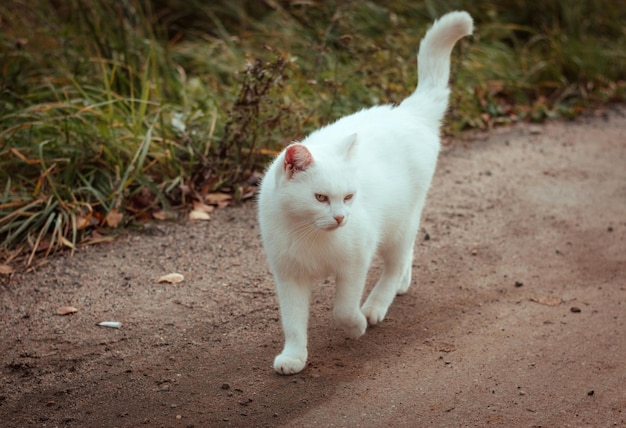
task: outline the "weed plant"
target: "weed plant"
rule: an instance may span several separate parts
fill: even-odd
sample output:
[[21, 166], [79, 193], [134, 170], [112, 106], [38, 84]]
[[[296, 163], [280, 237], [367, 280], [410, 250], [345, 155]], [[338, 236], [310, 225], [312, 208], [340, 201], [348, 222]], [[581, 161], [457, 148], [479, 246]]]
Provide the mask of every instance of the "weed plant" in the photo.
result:
[[467, 9], [476, 19], [476, 35], [462, 42], [454, 53], [452, 108], [445, 130], [449, 133], [524, 120], [541, 121], [551, 117], [573, 117], [586, 106], [623, 99], [626, 75], [626, 5], [614, 0], [554, 0], [446, 1], [354, 0], [314, 2], [283, 0], [248, 1], [240, 0], [187, 1], [169, 0], [86, 1], [7, 0], [0, 5], [0, 226], [0, 264], [27, 265], [54, 251], [100, 241], [117, 225], [179, 207], [219, 190], [241, 195], [243, 183], [262, 170], [268, 156], [321, 125], [368, 105], [400, 102], [416, 85], [415, 56], [419, 40], [433, 19], [452, 9]]

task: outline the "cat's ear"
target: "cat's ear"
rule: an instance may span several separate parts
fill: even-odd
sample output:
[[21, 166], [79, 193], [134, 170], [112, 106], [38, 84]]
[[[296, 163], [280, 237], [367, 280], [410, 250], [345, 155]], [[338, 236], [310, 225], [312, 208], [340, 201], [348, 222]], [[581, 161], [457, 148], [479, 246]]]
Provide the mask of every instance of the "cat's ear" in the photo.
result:
[[287, 147], [284, 159], [284, 170], [288, 179], [291, 179], [296, 172], [305, 171], [313, 162], [313, 158], [310, 152], [304, 145], [296, 143]]
[[350, 135], [346, 138], [340, 143], [341, 149], [345, 155], [345, 157], [348, 161], [352, 158], [356, 150], [357, 140], [357, 134], [355, 133]]

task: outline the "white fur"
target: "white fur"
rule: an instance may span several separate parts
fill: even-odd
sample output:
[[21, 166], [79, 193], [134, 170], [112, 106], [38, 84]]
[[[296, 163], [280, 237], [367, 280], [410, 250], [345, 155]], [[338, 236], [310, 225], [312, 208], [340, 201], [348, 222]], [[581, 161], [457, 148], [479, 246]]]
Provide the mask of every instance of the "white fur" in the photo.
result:
[[[333, 316], [349, 337], [358, 338], [364, 333], [368, 323], [374, 325], [382, 321], [395, 295], [405, 293], [410, 285], [414, 243], [427, 193], [436, 165], [439, 148], [439, 127], [447, 106], [449, 92], [448, 85], [451, 50], [458, 39], [472, 33], [472, 18], [465, 12], [451, 12], [435, 22], [421, 43], [419, 53], [419, 85], [415, 92], [398, 106], [383, 105], [360, 111], [314, 132], [303, 141], [285, 149], [269, 167], [263, 180], [259, 196], [259, 219], [263, 243], [276, 284], [285, 339], [284, 350], [275, 358], [274, 368], [280, 374], [292, 374], [303, 370], [307, 359], [307, 328], [310, 292], [318, 280], [332, 275], [337, 278]], [[362, 306], [360, 304], [370, 263], [377, 253], [381, 256], [384, 266], [383, 274]]]

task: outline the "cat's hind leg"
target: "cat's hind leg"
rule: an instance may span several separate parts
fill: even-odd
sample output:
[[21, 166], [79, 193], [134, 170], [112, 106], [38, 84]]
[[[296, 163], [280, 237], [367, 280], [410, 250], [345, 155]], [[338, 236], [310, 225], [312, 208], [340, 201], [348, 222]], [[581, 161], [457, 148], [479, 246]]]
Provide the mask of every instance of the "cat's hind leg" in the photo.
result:
[[304, 368], [306, 363], [308, 354], [307, 347], [307, 329], [309, 310], [309, 306], [311, 291], [311, 285], [307, 284], [301, 284], [297, 282], [280, 280], [276, 277], [276, 287], [280, 305], [281, 320], [285, 339], [284, 347], [281, 353], [275, 357], [273, 367], [277, 373], [286, 375], [298, 373]]
[[414, 252], [414, 248], [415, 247], [411, 246], [411, 250], [407, 253], [405, 262], [404, 273], [400, 282], [397, 289], [396, 294], [399, 295], [405, 294], [408, 290], [411, 284], [412, 274], [413, 260]]
[[381, 254], [383, 261], [383, 272], [381, 277], [369, 295], [362, 307], [362, 311], [370, 325], [375, 325], [381, 322], [385, 317], [389, 307], [393, 301], [396, 294], [403, 294], [408, 290], [411, 280], [411, 272], [413, 256], [413, 248], [414, 242], [412, 236], [410, 239], [405, 236], [393, 245], [382, 249]]
[[363, 263], [353, 266], [350, 270], [337, 273], [335, 299], [333, 314], [335, 321], [344, 331], [349, 338], [355, 339], [363, 335], [367, 327], [367, 321], [360, 309], [360, 303], [365, 285], [367, 274], [367, 265]]

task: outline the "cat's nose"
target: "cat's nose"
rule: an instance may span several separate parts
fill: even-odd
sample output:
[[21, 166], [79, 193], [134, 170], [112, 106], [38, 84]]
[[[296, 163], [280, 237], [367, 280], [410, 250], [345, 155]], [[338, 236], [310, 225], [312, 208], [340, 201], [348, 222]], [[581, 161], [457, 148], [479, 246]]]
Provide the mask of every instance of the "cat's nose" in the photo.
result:
[[332, 217], [334, 218], [338, 225], [341, 224], [344, 219], [344, 216], [342, 215], [336, 215]]

